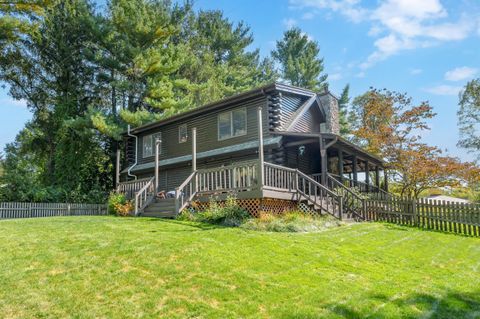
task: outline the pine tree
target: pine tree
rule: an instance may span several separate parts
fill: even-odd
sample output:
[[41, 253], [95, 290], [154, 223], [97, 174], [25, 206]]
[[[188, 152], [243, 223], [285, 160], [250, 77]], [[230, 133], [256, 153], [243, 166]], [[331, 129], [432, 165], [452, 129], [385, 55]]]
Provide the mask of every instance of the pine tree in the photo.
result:
[[339, 108], [339, 114], [340, 132], [341, 136], [347, 137], [351, 132], [351, 129], [348, 117], [348, 108], [350, 100], [349, 93], [349, 84], [347, 84], [344, 88], [338, 102]]
[[322, 89], [326, 84], [327, 75], [322, 73], [324, 69], [323, 63], [323, 59], [318, 57], [320, 50], [317, 42], [310, 40], [307, 35], [302, 32], [299, 28], [292, 28], [284, 33], [283, 40], [277, 41], [276, 48], [272, 53], [272, 57], [280, 64], [280, 77], [293, 85], [317, 91]]

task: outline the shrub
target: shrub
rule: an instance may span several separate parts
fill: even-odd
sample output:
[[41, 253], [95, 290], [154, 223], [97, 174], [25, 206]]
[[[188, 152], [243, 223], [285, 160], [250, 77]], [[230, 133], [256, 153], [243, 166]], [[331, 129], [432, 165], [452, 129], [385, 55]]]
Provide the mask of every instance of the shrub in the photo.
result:
[[210, 200], [209, 206], [206, 210], [195, 215], [187, 213], [182, 213], [181, 218], [185, 220], [192, 220], [214, 224], [218, 224], [228, 226], [239, 226], [249, 217], [249, 213], [244, 209], [238, 205], [235, 197], [229, 195], [223, 205], [219, 204], [218, 202], [213, 199]]
[[132, 201], [127, 201], [124, 203], [115, 203], [114, 206], [116, 213], [119, 216], [125, 217], [129, 215], [134, 210], [134, 206]]
[[115, 192], [113, 192], [109, 195], [108, 202], [108, 213], [111, 214], [122, 216], [126, 216], [134, 210], [133, 204], [132, 202], [127, 200], [124, 194], [120, 194]]
[[124, 204], [128, 201], [127, 200], [124, 194], [117, 193], [115, 192], [111, 192], [108, 199], [108, 213], [111, 214], [116, 214], [117, 212], [115, 206], [117, 204]]

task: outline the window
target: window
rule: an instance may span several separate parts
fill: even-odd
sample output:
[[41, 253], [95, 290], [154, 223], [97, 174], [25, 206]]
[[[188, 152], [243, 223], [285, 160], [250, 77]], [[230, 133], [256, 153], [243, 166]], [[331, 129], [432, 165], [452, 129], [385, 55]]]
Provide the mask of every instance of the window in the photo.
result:
[[[153, 156], [155, 155], [155, 143], [157, 139], [161, 139], [161, 133], [154, 133], [156, 134], [152, 134], [144, 136], [142, 140], [143, 140], [143, 158]], [[161, 146], [159, 151], [161, 155]]]
[[221, 140], [244, 135], [247, 133], [247, 116], [245, 107], [227, 112], [220, 113], [218, 116], [218, 139]]
[[179, 143], [183, 143], [187, 141], [188, 139], [187, 123], [179, 126]]

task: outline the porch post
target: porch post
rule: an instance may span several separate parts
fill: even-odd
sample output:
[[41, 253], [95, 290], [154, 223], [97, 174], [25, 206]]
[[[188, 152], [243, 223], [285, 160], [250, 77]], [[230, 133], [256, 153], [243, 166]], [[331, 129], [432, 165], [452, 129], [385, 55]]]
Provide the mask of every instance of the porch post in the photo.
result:
[[388, 191], [388, 173], [386, 169], [384, 167], [384, 189], [387, 193]]
[[259, 147], [258, 145], [259, 159], [259, 185], [260, 189], [262, 189], [264, 185], [264, 159], [263, 138], [263, 134], [262, 113], [262, 107], [258, 107], [257, 113], [258, 121], [258, 139]]
[[343, 182], [344, 177], [343, 176], [344, 172], [343, 159], [343, 153], [342, 149], [338, 149], [338, 170], [340, 177], [340, 182], [344, 183]]
[[369, 172], [370, 174], [369, 166], [369, 162], [367, 159], [365, 162], [365, 181], [367, 186], [366, 187], [366, 191], [369, 192], [370, 190], [370, 177]]
[[118, 186], [120, 183], [120, 169], [121, 157], [121, 153], [120, 148], [117, 147], [116, 156], [116, 165], [115, 182], [115, 187], [119, 187]]
[[155, 142], [155, 195], [158, 191], [159, 179], [159, 159], [160, 149], [161, 139], [159, 139], [157, 138]]
[[327, 183], [327, 175], [328, 169], [327, 171], [328, 162], [327, 155], [327, 151], [325, 147], [323, 138], [324, 137], [320, 136], [319, 141], [320, 146], [321, 166], [321, 183], [322, 185], [326, 185]]
[[357, 163], [357, 159], [356, 155], [353, 155], [352, 163], [353, 165], [353, 176], [354, 186], [355, 188], [358, 184], [358, 172]]
[[196, 171], [197, 169], [197, 161], [196, 140], [197, 130], [195, 126], [193, 129], [192, 127], [192, 172]]
[[375, 168], [375, 186], [378, 188], [376, 189], [380, 189], [380, 170], [378, 165], [376, 165]]

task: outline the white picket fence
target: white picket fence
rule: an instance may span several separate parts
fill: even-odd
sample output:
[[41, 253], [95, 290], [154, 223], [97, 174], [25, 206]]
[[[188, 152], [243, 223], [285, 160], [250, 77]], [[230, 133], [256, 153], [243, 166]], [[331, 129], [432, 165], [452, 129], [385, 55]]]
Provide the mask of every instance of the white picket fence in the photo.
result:
[[0, 202], [0, 219], [31, 218], [43, 217], [64, 216], [100, 215], [107, 215], [107, 208], [106, 204], [92, 204], [70, 203], [40, 203], [18, 202]]

